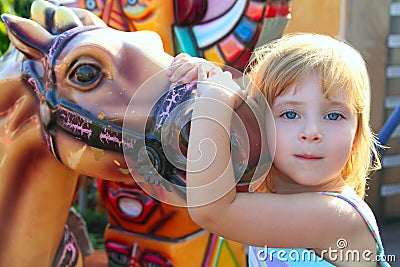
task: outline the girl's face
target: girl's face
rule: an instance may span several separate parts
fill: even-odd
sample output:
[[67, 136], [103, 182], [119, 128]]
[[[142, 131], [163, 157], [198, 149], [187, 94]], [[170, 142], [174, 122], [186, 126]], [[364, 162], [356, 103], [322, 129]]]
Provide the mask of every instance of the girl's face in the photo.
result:
[[342, 181], [340, 174], [351, 153], [357, 127], [357, 118], [345, 96], [335, 96], [328, 99], [323, 94], [319, 77], [315, 72], [306, 77], [302, 83], [292, 86], [285, 95], [277, 97], [272, 106], [272, 110], [276, 125], [276, 150], [272, 172], [272, 177], [275, 188], [278, 193], [300, 192], [304, 191], [334, 190]]

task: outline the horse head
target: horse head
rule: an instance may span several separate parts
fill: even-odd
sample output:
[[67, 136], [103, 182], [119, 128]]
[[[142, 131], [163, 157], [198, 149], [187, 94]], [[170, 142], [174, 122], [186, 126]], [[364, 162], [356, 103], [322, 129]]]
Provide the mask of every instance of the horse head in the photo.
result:
[[[160, 38], [153, 32], [144, 31], [136, 32], [123, 32], [100, 26], [76, 27], [54, 36], [36, 22], [10, 15], [2, 15], [12, 43], [29, 59], [24, 62], [23, 70], [28, 82], [33, 88], [40, 103], [40, 116], [48, 146], [58, 159], [73, 170], [95, 177], [117, 180], [130, 178], [129, 172], [122, 154], [122, 124], [126, 109], [137, 88], [153, 74], [166, 68], [173, 58], [164, 52]], [[167, 75], [164, 80], [159, 82], [159, 87], [147, 93], [144, 105], [164, 92], [169, 84]]]

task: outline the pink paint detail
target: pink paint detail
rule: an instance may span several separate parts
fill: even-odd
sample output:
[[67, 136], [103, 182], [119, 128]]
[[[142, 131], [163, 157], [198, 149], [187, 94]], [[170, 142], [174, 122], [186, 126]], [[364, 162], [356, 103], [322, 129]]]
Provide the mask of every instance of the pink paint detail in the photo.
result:
[[163, 112], [159, 114], [160, 121], [160, 124], [157, 124], [156, 127], [157, 131], [162, 125], [161, 122], [164, 122], [165, 120], [169, 115], [173, 106], [173, 104], [177, 104], [176, 99], [180, 96], [179, 92], [177, 92], [176, 88], [173, 88], [170, 92], [172, 93], [168, 95], [165, 100], [168, 104]]
[[81, 122], [79, 125], [77, 123], [73, 122], [73, 118], [77, 116], [75, 114], [70, 111], [66, 109], [63, 109], [64, 113], [60, 116], [64, 119], [60, 121], [61, 126], [71, 130], [74, 132], [80, 132], [80, 136], [86, 135], [90, 140], [92, 134], [92, 130], [90, 129], [90, 125], [91, 123], [87, 120], [80, 118]]
[[122, 144], [122, 142], [118, 137], [114, 135], [114, 136], [109, 134], [109, 133], [103, 131], [99, 136], [99, 140], [104, 144], [105, 143], [109, 144], [110, 143], [117, 143], [120, 148]]
[[63, 248], [62, 254], [59, 259], [56, 266], [61, 267], [72, 267], [76, 266], [78, 259], [79, 256], [78, 249], [75, 238], [74, 237], [70, 231], [68, 227], [65, 226], [64, 231], [65, 244]]
[[215, 247], [217, 240], [217, 236], [213, 234], [210, 234], [210, 241], [207, 250], [204, 262], [203, 267], [206, 267], [211, 266], [211, 258], [213, 254], [213, 251]]
[[114, 242], [108, 241], [105, 246], [107, 251], [114, 251], [122, 254], [129, 255], [129, 250], [127, 246], [122, 244], [119, 244]]
[[32, 87], [34, 90], [34, 92], [38, 99], [39, 98], [40, 100], [41, 95], [38, 87], [37, 84], [36, 80], [32, 78], [28, 78], [28, 82]]

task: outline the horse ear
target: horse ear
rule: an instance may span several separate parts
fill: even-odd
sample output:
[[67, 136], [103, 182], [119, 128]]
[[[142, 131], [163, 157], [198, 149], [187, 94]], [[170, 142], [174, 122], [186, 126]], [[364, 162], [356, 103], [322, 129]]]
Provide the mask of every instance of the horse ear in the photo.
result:
[[86, 26], [91, 25], [105, 27], [107, 27], [107, 24], [101, 19], [93, 13], [85, 9], [71, 7], [70, 9], [73, 11], [82, 23], [82, 24]]
[[28, 57], [35, 60], [42, 58], [49, 48], [55, 36], [51, 35], [50, 33], [37, 23], [31, 20], [7, 14], [2, 14], [1, 17], [7, 29], [8, 36], [12, 44], [20, 51]]

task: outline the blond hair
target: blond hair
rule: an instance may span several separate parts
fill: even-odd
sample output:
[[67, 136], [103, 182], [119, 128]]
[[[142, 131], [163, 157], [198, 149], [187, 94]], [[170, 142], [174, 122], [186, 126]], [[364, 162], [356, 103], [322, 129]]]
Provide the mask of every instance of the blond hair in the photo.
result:
[[381, 166], [376, 147], [378, 142], [369, 125], [370, 101], [370, 87], [369, 78], [365, 63], [360, 53], [346, 43], [325, 35], [299, 33], [284, 36], [254, 51], [254, 59], [248, 68], [249, 74], [254, 84], [264, 95], [271, 106], [277, 97], [285, 94], [291, 86], [300, 82], [312, 72], [318, 73], [321, 79], [322, 89], [326, 98], [340, 93], [345, 95], [349, 101], [349, 106], [353, 108], [357, 116], [358, 123], [354, 143], [354, 151], [349, 157], [341, 173], [346, 183], [354, 189], [360, 197], [364, 197], [367, 177], [372, 170], [378, 170]]

